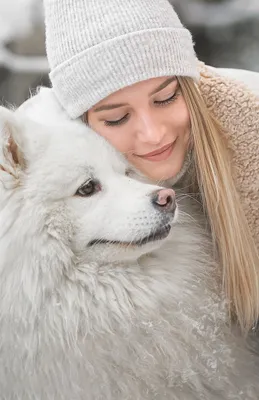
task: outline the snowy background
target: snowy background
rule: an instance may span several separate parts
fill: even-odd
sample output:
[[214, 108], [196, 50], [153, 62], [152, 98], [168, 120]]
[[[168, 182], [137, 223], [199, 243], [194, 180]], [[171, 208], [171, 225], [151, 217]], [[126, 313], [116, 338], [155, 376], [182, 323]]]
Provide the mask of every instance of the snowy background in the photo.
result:
[[[217, 66], [250, 69], [259, 72], [259, 0], [171, 0], [182, 21], [192, 32], [196, 46], [196, 51], [200, 59], [211, 65]], [[48, 66], [45, 55], [42, 0], [0, 0], [0, 101], [5, 104], [20, 105], [38, 85], [49, 85], [48, 76]]]

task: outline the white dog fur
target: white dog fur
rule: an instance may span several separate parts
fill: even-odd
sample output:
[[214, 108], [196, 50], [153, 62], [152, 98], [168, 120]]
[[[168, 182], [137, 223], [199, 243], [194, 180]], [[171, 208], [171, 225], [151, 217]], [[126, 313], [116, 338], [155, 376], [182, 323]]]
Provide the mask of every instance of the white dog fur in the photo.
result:
[[[253, 400], [259, 397], [258, 371], [253, 358], [237, 334], [231, 333], [227, 325], [227, 313], [218, 278], [218, 268], [213, 261], [211, 244], [202, 224], [202, 216], [190, 201], [180, 202], [180, 211], [176, 213], [156, 208], [150, 199], [159, 188], [129, 178], [126, 162], [102, 138], [77, 122], [53, 126], [45, 126], [32, 121], [21, 112], [14, 112], [1, 108], [0, 113], [0, 316], [0, 400], [215, 400]], [[125, 243], [138, 241], [167, 224], [172, 225], [169, 237], [142, 245]], [[95, 193], [87, 197], [78, 195], [77, 189], [89, 181], [93, 182]], [[97, 243], [102, 239], [116, 243]]]

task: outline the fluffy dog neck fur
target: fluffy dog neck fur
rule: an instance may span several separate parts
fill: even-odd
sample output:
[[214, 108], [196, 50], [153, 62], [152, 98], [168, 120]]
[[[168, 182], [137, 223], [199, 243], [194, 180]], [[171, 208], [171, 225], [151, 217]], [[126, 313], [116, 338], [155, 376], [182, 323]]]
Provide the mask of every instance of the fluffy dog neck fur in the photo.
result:
[[74, 257], [69, 247], [55, 238], [50, 241], [41, 233], [28, 237], [24, 247], [18, 246], [24, 234], [22, 218], [19, 231], [13, 229], [14, 242], [6, 243], [1, 239], [1, 310], [1, 359], [0, 376], [1, 398], [8, 400], [61, 399], [68, 400], [73, 399], [179, 399], [183, 400], [204, 399], [255, 399], [253, 389], [245, 382], [253, 382], [253, 369], [252, 360], [248, 361], [245, 350], [237, 347], [238, 340], [232, 338], [226, 327], [226, 313], [224, 303], [217, 294], [218, 290], [215, 266], [211, 263], [210, 245], [197, 223], [185, 221], [175, 226], [170, 238], [160, 251], [144, 256], [131, 265], [99, 265], [95, 263], [88, 264], [82, 259]]

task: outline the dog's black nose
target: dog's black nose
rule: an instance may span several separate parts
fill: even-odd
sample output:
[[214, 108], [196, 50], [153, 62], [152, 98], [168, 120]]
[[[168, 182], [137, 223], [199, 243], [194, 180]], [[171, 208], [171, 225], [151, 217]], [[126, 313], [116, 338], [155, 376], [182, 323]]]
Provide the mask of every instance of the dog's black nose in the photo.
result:
[[161, 211], [170, 212], [174, 212], [176, 208], [175, 192], [171, 189], [160, 189], [152, 194], [152, 203], [155, 207]]

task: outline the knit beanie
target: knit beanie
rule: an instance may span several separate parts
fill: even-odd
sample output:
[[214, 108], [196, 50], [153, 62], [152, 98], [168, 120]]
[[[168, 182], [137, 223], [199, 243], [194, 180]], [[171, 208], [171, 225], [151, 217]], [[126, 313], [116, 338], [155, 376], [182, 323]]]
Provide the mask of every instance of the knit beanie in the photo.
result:
[[50, 78], [55, 95], [71, 119], [76, 119], [101, 100], [116, 91], [132, 84], [151, 78], [166, 76], [187, 76], [197, 80], [199, 76], [197, 62], [190, 33], [181, 23], [171, 4], [166, 0], [44, 0], [46, 35], [46, 45], [47, 55], [50, 67]]

